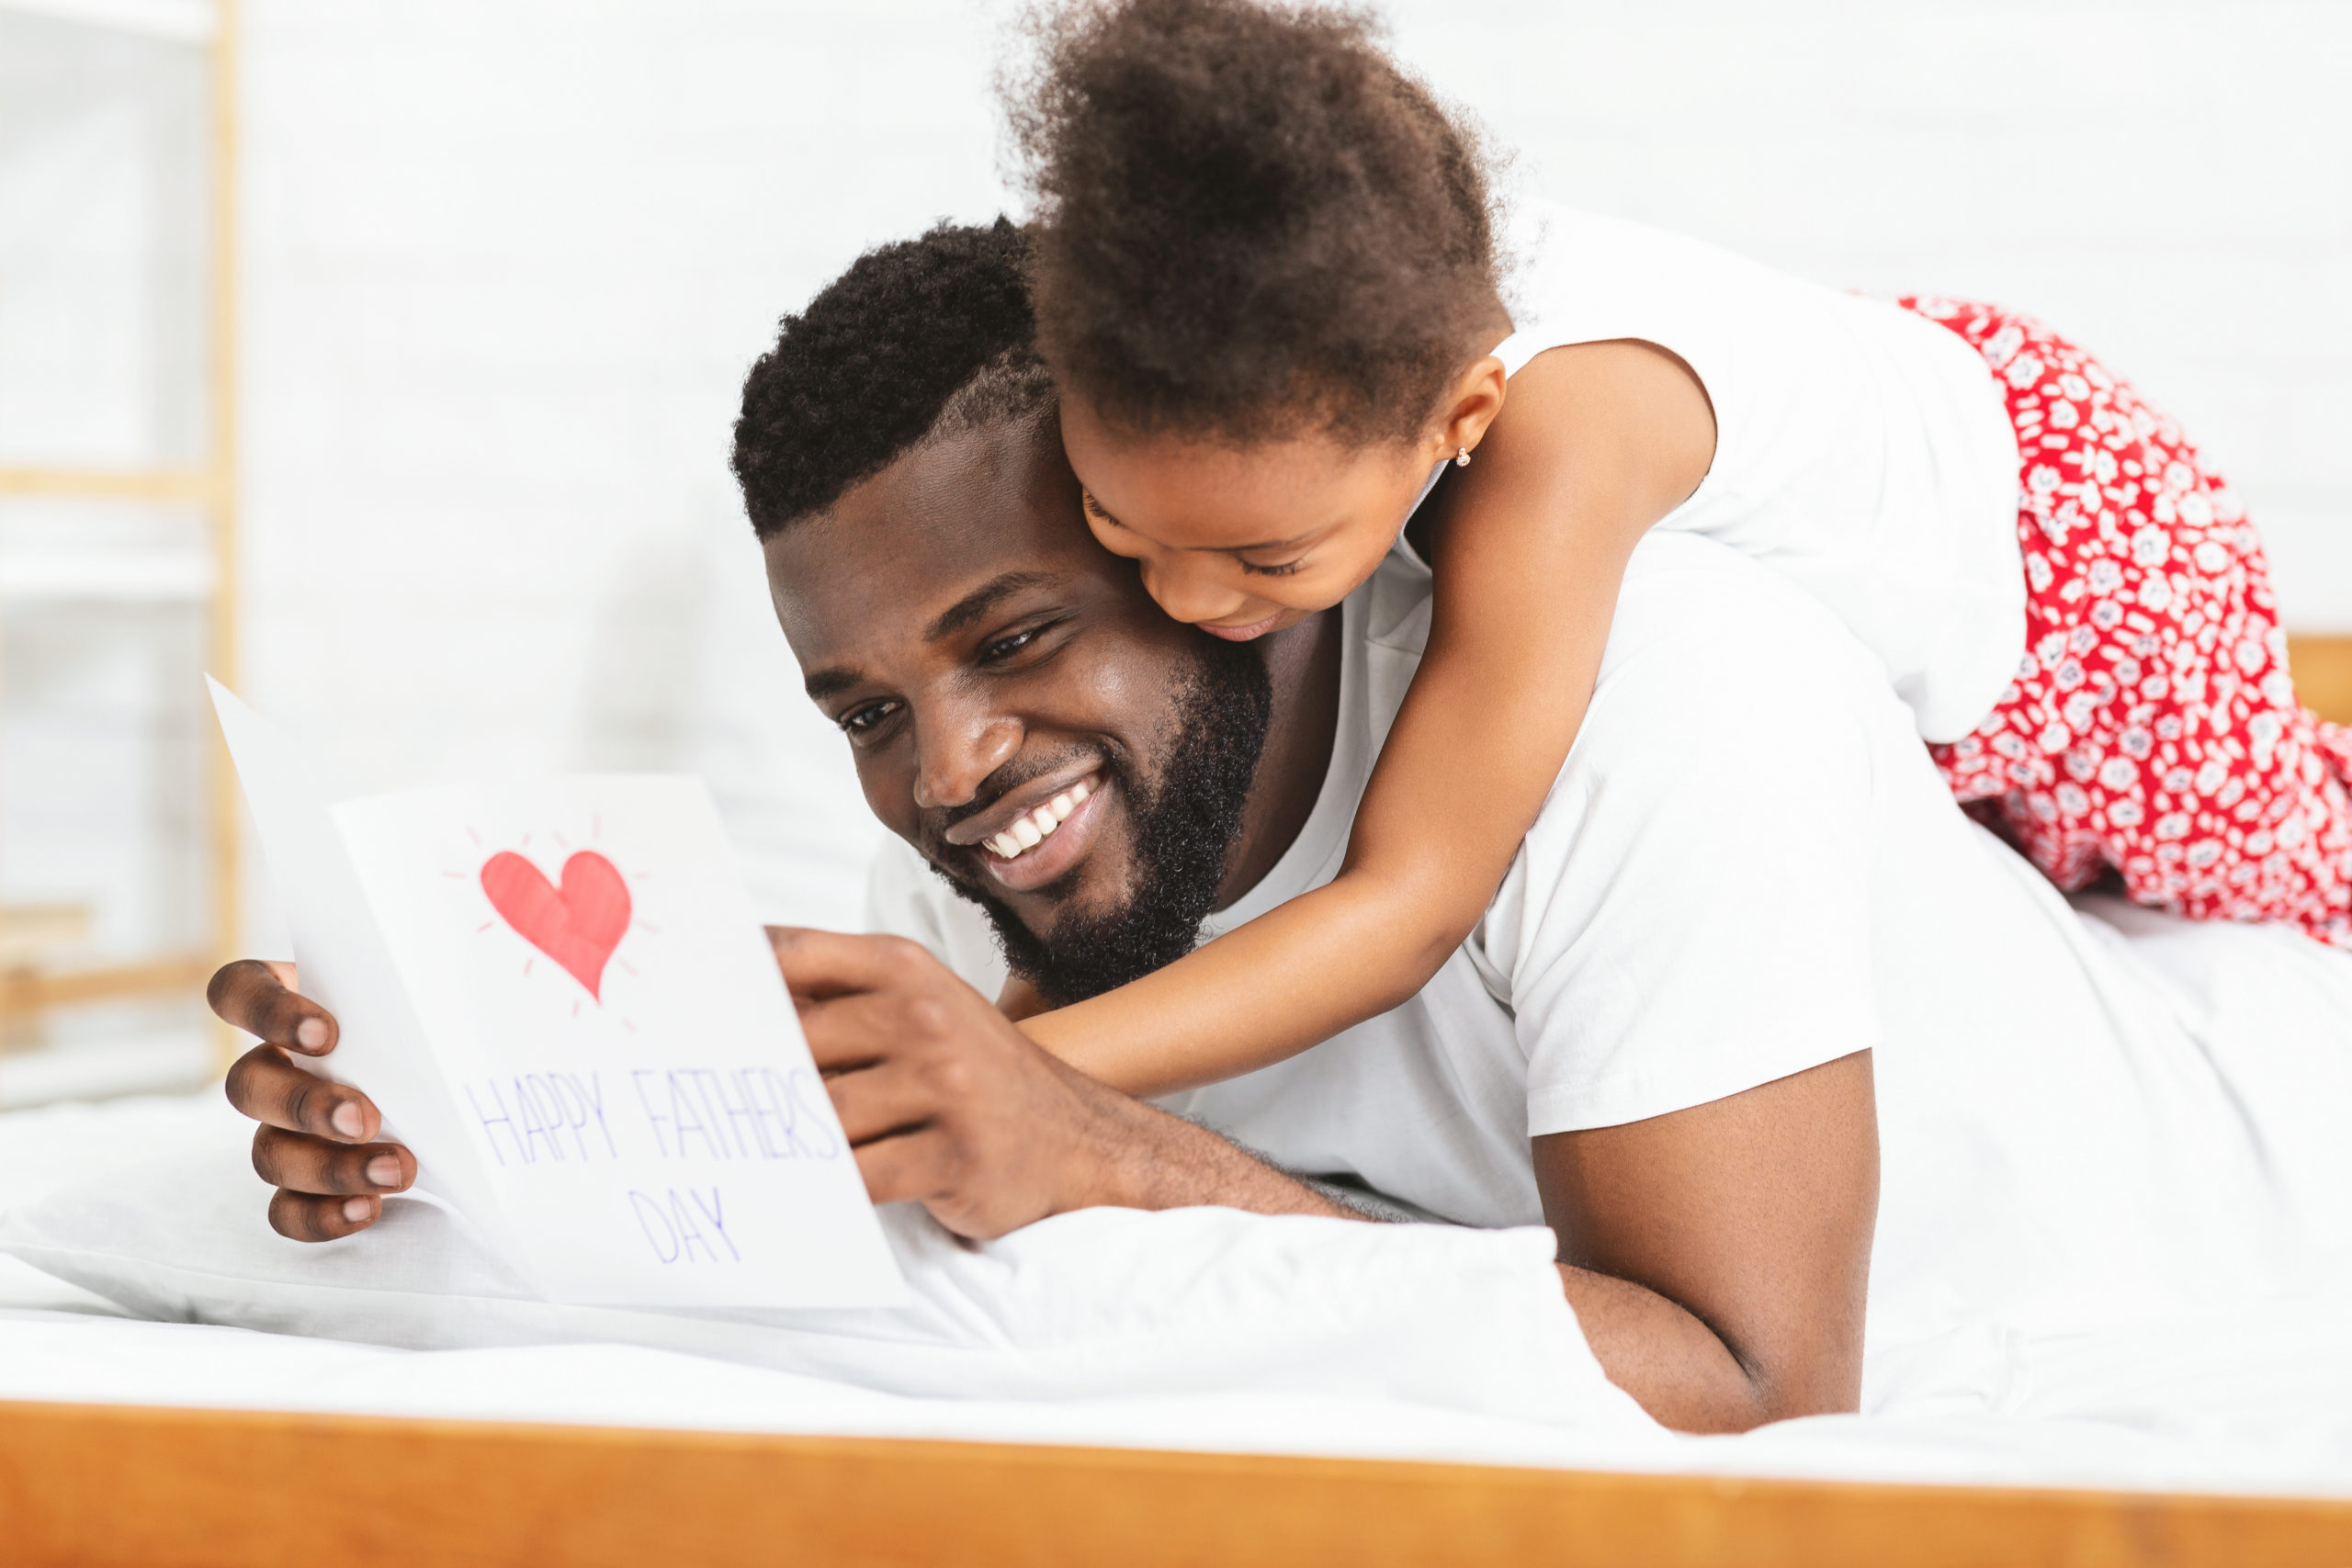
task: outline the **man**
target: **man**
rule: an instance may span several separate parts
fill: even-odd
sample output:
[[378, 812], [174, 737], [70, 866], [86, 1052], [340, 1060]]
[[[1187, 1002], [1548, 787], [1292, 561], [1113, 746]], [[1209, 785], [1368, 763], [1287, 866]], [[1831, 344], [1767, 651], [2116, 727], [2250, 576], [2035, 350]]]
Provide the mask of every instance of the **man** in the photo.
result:
[[[2184, 1254], [2203, 1280], [2273, 1277], [2294, 1240], [2245, 1222], [2267, 1202], [2263, 1153], [2190, 1037], [2159, 1019], [2062, 899], [1951, 807], [1878, 667], [1825, 613], [1763, 570], [1697, 539], [1655, 538], [1635, 556], [1583, 735], [1481, 927], [1417, 999], [1287, 1063], [1170, 1101], [1187, 1120], [1120, 1096], [1039, 1052], [967, 982], [1001, 978], [988, 927], [1016, 973], [1049, 1002], [1115, 986], [1333, 874], [1355, 802], [1415, 665], [1428, 617], [1428, 575], [1400, 553], [1343, 610], [1235, 649], [1168, 620], [1085, 529], [1028, 331], [1013, 230], [936, 230], [865, 257], [795, 319], [748, 380], [736, 457], [781, 620], [814, 700], [846, 732], [870, 806], [910, 848], [876, 875], [877, 911], [904, 940], [784, 931], [776, 950], [873, 1197], [922, 1201], [948, 1227], [981, 1238], [1079, 1206], [1226, 1204], [1269, 1213], [1357, 1214], [1354, 1201], [1284, 1171], [1338, 1178], [1460, 1224], [1551, 1224], [1566, 1295], [1604, 1370], [1664, 1423], [1706, 1431], [1857, 1406], [1870, 1345], [1922, 1344], [1967, 1323], [2061, 1328], [2184, 1296]], [[362, 1093], [310, 1077], [283, 1054], [332, 1050], [334, 1021], [289, 991], [285, 970], [246, 962], [215, 976], [215, 1008], [266, 1040], [231, 1073], [280, 1232], [314, 1240], [363, 1229], [415, 1174]], [[1011, 858], [987, 846], [1020, 820], [1038, 842]]]

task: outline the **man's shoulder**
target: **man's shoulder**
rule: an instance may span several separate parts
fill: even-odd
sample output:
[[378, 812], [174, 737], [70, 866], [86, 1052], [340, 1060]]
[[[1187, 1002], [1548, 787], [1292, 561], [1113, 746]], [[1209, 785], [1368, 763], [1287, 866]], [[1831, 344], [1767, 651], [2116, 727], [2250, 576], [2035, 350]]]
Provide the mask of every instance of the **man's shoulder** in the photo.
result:
[[1670, 530], [1654, 530], [1634, 552], [1620, 594], [1600, 676], [1600, 682], [1672, 687], [1680, 697], [1717, 707], [1771, 693], [1783, 703], [1802, 702], [1809, 692], [1837, 692], [1839, 704], [1877, 694], [1889, 684], [1883, 666], [1830, 609], [1782, 574], [1713, 537]]
[[1879, 847], [1883, 765], [1909, 726], [1882, 671], [1833, 615], [1768, 569], [1706, 538], [1656, 534], [1638, 549], [1624, 582], [1600, 678], [1568, 758], [1469, 946], [1488, 993], [1510, 1006], [1528, 1064], [1529, 1131], [1535, 1135], [1638, 1121], [1727, 1096], [1872, 1044], [1877, 1033], [1871, 977], [1871, 869]]
[[[1611, 702], [1669, 703], [1671, 710], [1701, 717], [1713, 711], [1747, 711], [1760, 695], [1781, 708], [1824, 699], [1843, 706], [1876, 707], [1875, 696], [1892, 697], [1883, 668], [1829, 609], [1786, 578], [1713, 537], [1673, 530], [1652, 530], [1633, 551], [1618, 597], [1597, 686]], [[1418, 661], [1429, 635], [1432, 581], [1427, 570], [1402, 554], [1390, 556], [1370, 585], [1360, 633], [1366, 642]]]

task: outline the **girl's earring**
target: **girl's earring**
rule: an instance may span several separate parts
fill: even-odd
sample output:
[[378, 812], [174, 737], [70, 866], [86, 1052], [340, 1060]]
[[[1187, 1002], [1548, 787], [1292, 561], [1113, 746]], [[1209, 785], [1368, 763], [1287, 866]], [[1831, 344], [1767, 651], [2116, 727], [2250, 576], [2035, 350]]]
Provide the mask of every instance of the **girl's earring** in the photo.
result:
[[1469, 449], [1465, 446], [1458, 446], [1456, 455], [1453, 460], [1455, 467], [1467, 467], [1471, 461], [1471, 455]]

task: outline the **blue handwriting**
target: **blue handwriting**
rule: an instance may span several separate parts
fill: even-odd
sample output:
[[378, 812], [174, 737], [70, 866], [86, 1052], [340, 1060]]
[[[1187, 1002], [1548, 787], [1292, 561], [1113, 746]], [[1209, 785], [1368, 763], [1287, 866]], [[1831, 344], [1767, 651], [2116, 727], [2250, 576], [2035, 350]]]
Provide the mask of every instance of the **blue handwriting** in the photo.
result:
[[[658, 1259], [662, 1263], [741, 1262], [741, 1254], [725, 1228], [720, 1193], [717, 1187], [707, 1190], [689, 1188], [684, 1191], [669, 1188], [661, 1198], [632, 1189], [628, 1194], [641, 1231]], [[724, 1258], [718, 1249], [720, 1245], [726, 1248]]]

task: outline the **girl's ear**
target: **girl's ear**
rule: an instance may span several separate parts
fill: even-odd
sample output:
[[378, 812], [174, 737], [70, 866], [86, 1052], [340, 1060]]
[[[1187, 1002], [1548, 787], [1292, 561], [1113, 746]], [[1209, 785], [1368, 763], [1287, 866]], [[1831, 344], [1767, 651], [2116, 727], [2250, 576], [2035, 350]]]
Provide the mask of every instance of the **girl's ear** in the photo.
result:
[[1499, 358], [1490, 354], [1472, 363], [1456, 378], [1431, 434], [1431, 462], [1475, 451], [1504, 404], [1508, 383], [1504, 366]]

